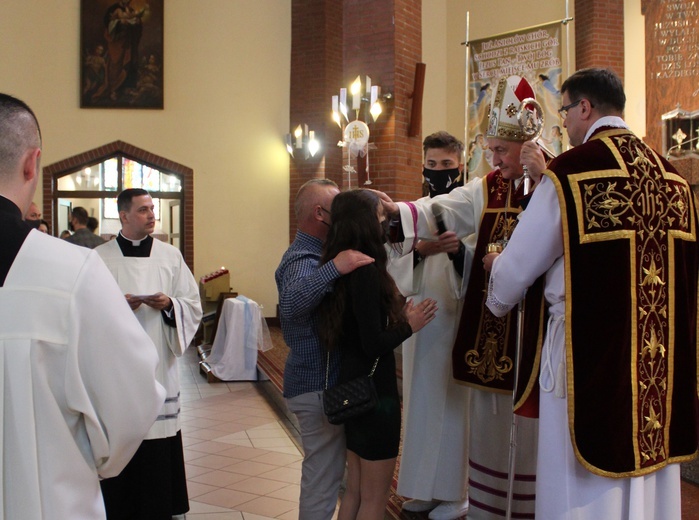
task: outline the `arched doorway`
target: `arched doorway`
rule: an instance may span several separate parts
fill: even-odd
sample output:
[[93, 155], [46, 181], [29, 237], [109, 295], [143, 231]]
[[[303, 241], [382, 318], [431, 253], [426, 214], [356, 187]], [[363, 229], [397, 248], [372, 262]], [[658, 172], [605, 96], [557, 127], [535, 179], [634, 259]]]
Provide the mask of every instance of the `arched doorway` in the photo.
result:
[[98, 220], [98, 233], [106, 239], [119, 231], [120, 225], [116, 208], [116, 196], [125, 188], [143, 188], [150, 192], [154, 200], [157, 221], [154, 237], [170, 243], [181, 250], [187, 264], [193, 271], [193, 170], [189, 168], [121, 141], [114, 142], [46, 166], [43, 170], [44, 215], [51, 225], [52, 234], [56, 236], [67, 227], [71, 208], [77, 206], [85, 207], [90, 215]]

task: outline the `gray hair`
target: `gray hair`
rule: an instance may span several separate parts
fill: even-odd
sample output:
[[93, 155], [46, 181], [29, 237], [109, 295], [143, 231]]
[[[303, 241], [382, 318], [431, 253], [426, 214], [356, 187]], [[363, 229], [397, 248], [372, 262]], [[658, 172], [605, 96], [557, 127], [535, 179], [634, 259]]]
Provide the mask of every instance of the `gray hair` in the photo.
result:
[[6, 175], [16, 168], [21, 158], [29, 148], [41, 148], [41, 135], [38, 120], [29, 106], [20, 100], [9, 95], [0, 93], [0, 175]]
[[[304, 210], [309, 200], [309, 192], [308, 188], [312, 186], [329, 187], [339, 189], [336, 183], [330, 179], [320, 178], [312, 179], [304, 183], [299, 189], [296, 196], [294, 207], [294, 209], [297, 220], [301, 217]], [[309, 191], [315, 191], [314, 189]]]

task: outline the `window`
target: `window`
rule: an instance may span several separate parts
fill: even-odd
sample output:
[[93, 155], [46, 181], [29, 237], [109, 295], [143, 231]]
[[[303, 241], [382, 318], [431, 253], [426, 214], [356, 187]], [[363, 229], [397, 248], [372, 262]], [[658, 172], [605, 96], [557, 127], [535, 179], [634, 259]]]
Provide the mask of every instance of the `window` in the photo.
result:
[[148, 190], [153, 198], [157, 223], [154, 237], [172, 244], [181, 250], [191, 269], [193, 259], [192, 238], [184, 235], [184, 221], [192, 218], [191, 201], [186, 199], [187, 188], [191, 191], [193, 172], [188, 168], [121, 142], [117, 142], [44, 167], [44, 193], [50, 187], [52, 198], [49, 209], [44, 200], [44, 212], [51, 221], [53, 234], [57, 236], [69, 226], [70, 207], [83, 206], [98, 222], [97, 233], [108, 240], [121, 229], [116, 201], [117, 194], [128, 188], [142, 188]]

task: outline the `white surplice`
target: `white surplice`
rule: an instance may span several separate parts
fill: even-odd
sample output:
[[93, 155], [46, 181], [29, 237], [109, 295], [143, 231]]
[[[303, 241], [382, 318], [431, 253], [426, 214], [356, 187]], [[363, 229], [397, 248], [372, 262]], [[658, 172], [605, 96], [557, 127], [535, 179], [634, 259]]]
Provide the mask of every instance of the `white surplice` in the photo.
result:
[[100, 255], [116, 280], [123, 294], [146, 295], [162, 292], [171, 298], [177, 326], [173, 327], [166, 324], [160, 311], [142, 304], [134, 313], [136, 317], [155, 344], [160, 360], [157, 372], [157, 380], [166, 388], [167, 398], [159, 416], [146, 438], [153, 439], [172, 437], [180, 430], [180, 387], [177, 360], [184, 352], [192, 340], [201, 320], [202, 310], [197, 283], [178, 249], [154, 238], [150, 257], [124, 257], [116, 239], [95, 248]]
[[165, 391], [155, 380], [157, 358], [151, 342], [133, 315], [108, 270], [93, 251], [32, 231], [25, 240], [0, 291], [0, 385], [3, 425], [0, 436], [2, 442], [0, 520], [97, 520], [106, 518], [98, 477], [115, 477], [129, 461], [153, 423], [163, 403]]
[[[468, 422], [469, 388], [456, 382], [452, 376], [451, 354], [462, 305], [451, 281], [456, 278], [452, 262], [445, 253], [428, 256], [414, 270], [412, 253], [398, 258], [390, 258], [388, 269], [403, 295], [419, 302], [426, 298], [436, 299], [439, 309], [434, 320], [402, 344], [403, 378], [403, 440], [397, 490], [398, 494], [415, 499], [453, 501], [464, 500], [466, 489], [466, 466], [468, 443]], [[417, 200], [418, 205], [430, 198]], [[470, 267], [470, 257], [467, 262]]]
[[540, 414], [536, 493], [536, 517], [549, 520], [595, 520], [599, 519], [660, 520], [679, 520], [681, 507], [680, 494], [680, 464], [672, 464], [650, 475], [630, 478], [609, 478], [596, 475], [585, 469], [576, 459], [570, 438], [568, 414], [565, 349], [565, 286], [562, 227], [559, 203], [554, 184], [547, 177], [543, 177], [503, 254], [496, 259], [493, 266], [488, 307], [497, 315], [502, 315], [517, 304], [524, 292], [541, 274], [546, 273], [545, 292], [550, 318], [542, 356], [540, 380]]
[[[465, 466], [469, 465], [468, 478], [471, 483], [468, 491], [470, 503], [469, 518], [479, 519], [502, 518], [507, 502], [503, 494], [507, 492], [508, 482], [510, 433], [512, 421], [512, 396], [470, 388], [470, 405], [467, 413], [468, 421], [468, 447], [466, 451], [468, 458], [458, 461]], [[472, 261], [479, 262], [473, 255], [487, 199], [485, 178], [476, 178], [462, 187], [455, 188], [448, 194], [421, 200], [414, 206], [418, 223], [414, 226], [412, 212], [408, 204], [398, 203], [401, 216], [401, 225], [405, 239], [402, 250], [406, 256], [412, 250], [417, 239], [434, 239], [436, 230], [432, 206], [437, 203], [442, 209], [442, 215], [447, 229], [453, 231], [467, 243], [467, 259], [464, 276], [461, 282], [456, 279], [453, 267], [441, 276], [452, 278], [448, 285], [452, 287], [458, 286], [457, 295], [461, 298], [465, 297]], [[512, 509], [517, 513], [533, 513], [534, 476], [536, 469], [536, 453], [538, 420], [525, 418], [519, 421], [517, 433], [518, 446], [516, 473], [524, 476], [515, 482], [514, 492], [517, 496]], [[460, 319], [460, 311], [453, 320], [454, 336]], [[449, 354], [451, 364], [451, 353], [452, 341]]]

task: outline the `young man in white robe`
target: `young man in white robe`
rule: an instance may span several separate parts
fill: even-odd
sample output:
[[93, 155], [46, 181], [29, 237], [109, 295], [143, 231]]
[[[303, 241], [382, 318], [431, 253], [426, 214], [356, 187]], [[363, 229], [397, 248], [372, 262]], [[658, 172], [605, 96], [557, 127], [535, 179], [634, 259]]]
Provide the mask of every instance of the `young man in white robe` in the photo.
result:
[[515, 306], [532, 282], [544, 273], [549, 325], [541, 359], [539, 382], [540, 421], [536, 491], [536, 517], [551, 520], [643, 519], [649, 520], [681, 519], [679, 462], [694, 459], [697, 448], [697, 284], [699, 260], [695, 198], [690, 187], [669, 163], [632, 134], [621, 117], [626, 103], [622, 83], [613, 72], [603, 69], [583, 69], [564, 81], [561, 113], [573, 148], [550, 163], [509, 243], [501, 255], [488, 254], [483, 261], [492, 272], [487, 306], [498, 316]]
[[117, 282], [136, 317], [155, 344], [160, 360], [156, 379], [167, 389], [167, 397], [160, 414], [133, 460], [118, 478], [103, 481], [102, 487], [110, 520], [119, 518], [158, 520], [184, 514], [189, 510], [180, 426], [180, 388], [177, 361], [192, 341], [202, 316], [198, 286], [178, 249], [151, 236], [156, 223], [153, 200], [146, 190], [139, 189], [127, 189], [120, 194], [117, 201], [122, 228], [117, 238], [96, 248]]
[[[450, 520], [462, 517], [468, 510], [467, 485], [467, 465], [469, 388], [453, 380], [451, 354], [461, 309], [461, 302], [458, 291], [454, 289], [454, 280], [461, 282], [448, 255], [440, 250], [435, 237], [417, 242], [413, 253], [397, 258], [391, 255], [388, 270], [405, 297], [413, 297], [418, 301], [429, 297], [439, 301], [440, 309], [436, 319], [402, 344], [403, 388], [403, 438], [397, 489], [397, 494], [410, 498], [401, 504], [404, 511], [429, 511], [429, 518], [435, 520]], [[436, 196], [448, 193], [463, 183], [463, 143], [446, 132], [437, 132], [425, 138], [423, 143], [424, 163], [422, 174], [429, 187], [429, 196], [415, 201], [416, 207]]]
[[158, 358], [151, 342], [129, 308], [112, 277], [97, 254], [85, 248], [78, 248], [33, 229], [21, 219], [30, 205], [38, 181], [41, 140], [38, 122], [28, 106], [15, 98], [0, 93], [0, 285], [0, 404], [3, 408], [0, 442], [0, 459], [4, 477], [0, 481], [0, 518], [42, 520], [104, 520], [106, 516], [98, 479], [116, 476], [125, 467], [152, 425], [165, 398], [165, 390], [154, 380]]

